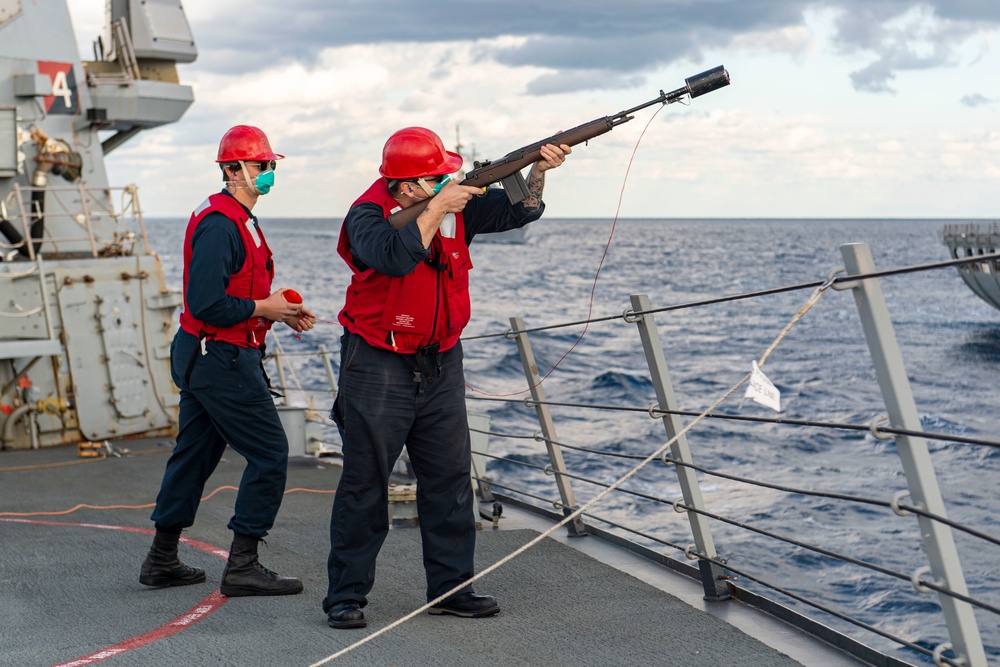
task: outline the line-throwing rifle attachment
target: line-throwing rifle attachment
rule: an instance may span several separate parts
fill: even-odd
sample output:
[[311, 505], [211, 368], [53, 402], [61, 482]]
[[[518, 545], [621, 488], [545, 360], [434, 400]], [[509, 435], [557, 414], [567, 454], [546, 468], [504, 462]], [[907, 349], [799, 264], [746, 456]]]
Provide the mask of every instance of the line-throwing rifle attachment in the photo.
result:
[[[685, 79], [685, 86], [667, 93], [661, 91], [657, 98], [613, 115], [597, 119], [515, 150], [495, 161], [475, 161], [473, 170], [468, 172], [460, 184], [475, 187], [484, 187], [497, 182], [501, 183], [511, 203], [518, 203], [528, 196], [527, 188], [520, 170], [540, 159], [540, 148], [546, 144], [574, 146], [606, 133], [615, 127], [633, 119], [633, 113], [650, 106], [661, 103], [665, 105], [687, 99], [692, 99], [728, 85], [730, 81], [729, 74], [722, 65]], [[394, 229], [400, 229], [417, 218], [430, 201], [425, 200], [392, 214], [388, 219]]]

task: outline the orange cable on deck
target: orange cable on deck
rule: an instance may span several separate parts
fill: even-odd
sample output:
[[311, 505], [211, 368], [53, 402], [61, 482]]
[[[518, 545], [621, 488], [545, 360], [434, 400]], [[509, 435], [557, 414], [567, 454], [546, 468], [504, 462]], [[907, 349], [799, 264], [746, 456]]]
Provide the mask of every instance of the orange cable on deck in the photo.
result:
[[[154, 503], [139, 505], [113, 505], [103, 506], [99, 505], [79, 504], [68, 510], [37, 512], [0, 512], [0, 517], [16, 517], [53, 516], [66, 515], [81, 509], [106, 510], [121, 509], [146, 509], [154, 507]], [[336, 490], [328, 489], [312, 489], [297, 487], [284, 491], [285, 495], [295, 492], [302, 492], [324, 494], [333, 494]], [[227, 485], [221, 485], [202, 498], [200, 502], [205, 502], [222, 490], [231, 490], [238, 491], [238, 487]]]

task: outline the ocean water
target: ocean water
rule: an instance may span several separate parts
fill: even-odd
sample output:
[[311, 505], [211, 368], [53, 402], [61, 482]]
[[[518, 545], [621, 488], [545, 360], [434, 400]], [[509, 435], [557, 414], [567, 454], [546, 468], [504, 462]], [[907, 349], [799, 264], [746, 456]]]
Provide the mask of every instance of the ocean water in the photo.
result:
[[[619, 315], [629, 306], [629, 294], [648, 294], [654, 308], [824, 279], [841, 261], [840, 244], [868, 242], [879, 269], [943, 261], [949, 257], [938, 236], [946, 220], [619, 220], [613, 230], [611, 220], [544, 219], [533, 225], [526, 244], [473, 243], [473, 316], [466, 337], [504, 332], [513, 316], [523, 317], [528, 328]], [[974, 297], [952, 268], [884, 278], [882, 284], [924, 429], [929, 431], [999, 440], [1000, 313]], [[894, 443], [857, 432], [708, 420], [687, 435], [696, 465], [792, 487], [888, 500], [907, 486]], [[731, 564], [929, 649], [948, 639], [936, 593], [918, 593], [908, 583], [712, 521], [717, 552]], [[791, 331], [767, 361], [765, 372], [781, 391], [783, 418], [862, 423], [885, 412], [851, 292], [829, 290]], [[927, 564], [915, 519], [866, 505], [779, 492], [699, 474], [708, 511], [908, 574]], [[740, 380], [812, 292], [800, 291], [659, 314], [655, 317], [681, 410], [702, 411]], [[531, 333], [533, 347], [550, 401], [646, 408], [656, 400], [635, 326], [619, 319], [582, 326]], [[277, 286], [296, 288], [319, 318], [334, 321], [341, 304], [350, 273], [335, 252], [340, 220], [268, 218], [263, 204], [260, 219], [276, 258]], [[490, 415], [492, 432], [529, 436], [539, 429], [533, 411], [520, 404], [527, 387], [514, 344], [500, 337], [471, 339], [464, 343], [470, 411]], [[931, 440], [930, 447], [949, 518], [1000, 537], [1000, 450]], [[553, 407], [559, 441], [605, 451], [646, 455], [667, 441], [660, 421], [641, 413]], [[687, 518], [671, 509], [619, 494], [603, 501], [592, 512], [684, 546], [691, 542]], [[971, 596], [1000, 607], [998, 547], [961, 533], [955, 535]], [[168, 284], [180, 289], [184, 219], [146, 220], [151, 243], [162, 259]], [[551, 477], [509, 462], [490, 462], [489, 474], [497, 481], [552, 500], [558, 497]], [[566, 462], [577, 474], [609, 484], [631, 469], [634, 462], [566, 451]], [[656, 462], [643, 470], [625, 486], [670, 500], [681, 496], [674, 471]], [[299, 339], [278, 329], [285, 353], [311, 353], [321, 344], [338, 352], [340, 327], [323, 323]], [[542, 445], [529, 439], [492, 437], [491, 452], [540, 467], [548, 463]], [[858, 630], [833, 616], [819, 615], [821, 621], [910, 662], [930, 663], [918, 653]], [[991, 662], [1000, 662], [1000, 619], [987, 611], [975, 611]], [[327, 378], [318, 360], [295, 356], [296, 374], [304, 386], [323, 387]], [[738, 394], [717, 411], [770, 418], [776, 413], [750, 402], [740, 407]], [[578, 503], [593, 497], [601, 489], [573, 480]], [[783, 604], [817, 615], [800, 603], [776, 595]], [[736, 582], [759, 591], [751, 581]]]

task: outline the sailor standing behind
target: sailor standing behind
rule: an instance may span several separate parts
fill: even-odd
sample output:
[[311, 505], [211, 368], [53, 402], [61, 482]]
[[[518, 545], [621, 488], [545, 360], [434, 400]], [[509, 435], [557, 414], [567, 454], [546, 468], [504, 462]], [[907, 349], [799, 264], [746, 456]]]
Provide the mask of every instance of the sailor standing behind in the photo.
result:
[[[462, 167], [462, 156], [446, 151], [439, 136], [426, 128], [410, 127], [395, 132], [384, 145], [380, 178], [354, 203], [343, 222], [337, 250], [354, 272], [339, 321], [346, 328], [341, 341], [340, 389], [331, 414], [343, 437], [343, 471], [333, 504], [328, 565], [329, 589], [323, 604], [331, 628], [365, 628], [364, 607], [374, 582], [376, 558], [388, 532], [388, 476], [405, 443], [417, 481], [417, 503], [429, 602], [460, 586], [459, 592], [431, 608], [430, 613], [482, 618], [501, 610], [493, 596], [477, 595], [466, 582], [474, 576], [475, 521], [470, 476], [470, 455], [462, 350], [459, 338], [470, 317], [469, 271], [472, 267], [468, 246], [475, 235], [519, 228], [542, 216], [543, 172], [562, 164], [571, 147], [544, 145], [527, 178], [528, 198], [512, 206], [503, 190], [484, 190], [448, 181], [447, 176]], [[413, 221], [396, 231], [387, 219], [393, 211], [427, 200], [427, 208]]]
[[265, 336], [273, 322], [283, 322], [299, 333], [312, 328], [316, 318], [300, 304], [286, 302], [282, 289], [271, 292], [274, 269], [271, 252], [252, 210], [259, 197], [272, 188], [276, 161], [284, 157], [273, 152], [264, 133], [256, 127], [241, 125], [231, 128], [221, 140], [217, 158], [226, 188], [210, 197], [190, 216], [184, 244], [184, 307], [171, 349], [171, 377], [180, 390], [179, 425], [176, 446], [168, 460], [153, 514], [156, 534], [139, 576], [140, 583], [158, 588], [205, 582], [205, 572], [178, 561], [178, 542], [182, 529], [192, 526], [206, 482], [218, 464], [228, 444], [248, 461], [235, 502], [235, 512], [228, 525], [235, 535], [219, 589], [224, 596], [296, 594], [304, 590], [300, 579], [280, 576], [258, 563], [258, 543], [271, 529], [284, 493], [287, 471], [288, 445], [262, 366]]

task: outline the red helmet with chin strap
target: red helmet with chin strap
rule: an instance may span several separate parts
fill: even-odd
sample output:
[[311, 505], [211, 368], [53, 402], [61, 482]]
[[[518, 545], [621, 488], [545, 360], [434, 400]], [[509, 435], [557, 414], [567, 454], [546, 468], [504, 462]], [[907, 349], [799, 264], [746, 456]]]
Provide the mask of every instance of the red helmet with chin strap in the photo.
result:
[[382, 164], [379, 171], [382, 176], [392, 179], [400, 179], [424, 176], [450, 174], [461, 168], [463, 159], [460, 155], [446, 150], [439, 136], [431, 130], [421, 127], [407, 127], [393, 133], [385, 143], [382, 154]]
[[228, 130], [221, 140], [220, 143], [216, 162], [221, 163], [235, 162], [247, 160], [271, 160], [284, 159], [283, 155], [274, 153], [264, 132], [255, 126], [243, 125], [237, 125]]

